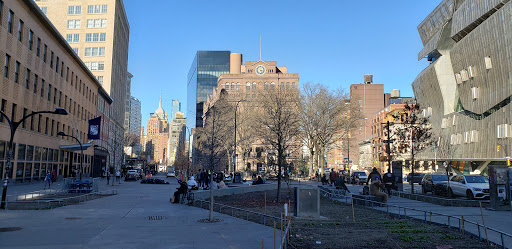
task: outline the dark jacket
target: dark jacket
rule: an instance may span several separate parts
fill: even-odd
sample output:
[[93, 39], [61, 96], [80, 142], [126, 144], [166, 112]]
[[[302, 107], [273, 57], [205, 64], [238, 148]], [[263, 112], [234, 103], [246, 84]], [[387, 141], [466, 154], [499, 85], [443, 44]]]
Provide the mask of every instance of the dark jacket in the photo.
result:
[[372, 182], [376, 180], [378, 176], [378, 179], [382, 179], [381, 175], [380, 174], [377, 170], [373, 170], [369, 175], [367, 181], [367, 183], [371, 181], [372, 181]]

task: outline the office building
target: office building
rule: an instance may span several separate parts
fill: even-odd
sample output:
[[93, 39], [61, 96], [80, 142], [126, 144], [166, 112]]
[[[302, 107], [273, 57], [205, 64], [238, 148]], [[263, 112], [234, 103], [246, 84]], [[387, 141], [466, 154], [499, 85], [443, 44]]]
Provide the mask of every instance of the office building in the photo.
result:
[[160, 99], [158, 108], [155, 112], [150, 114], [150, 117], [147, 123], [147, 130], [145, 142], [146, 144], [146, 152], [149, 152], [150, 159], [158, 164], [163, 164], [167, 163], [166, 159], [167, 159], [168, 152], [167, 148], [169, 137], [169, 126], [168, 119], [167, 115], [165, 111], [162, 107], [162, 99]]
[[125, 94], [126, 98], [125, 103], [125, 111], [123, 127], [124, 127], [125, 131], [128, 131], [129, 129], [130, 117], [130, 102], [132, 97], [131, 94], [131, 80], [133, 77], [133, 75], [132, 74], [128, 72], [127, 82], [126, 83], [125, 87], [126, 91]]
[[177, 112], [181, 112], [181, 104], [179, 100], [174, 100], [173, 98], [172, 102], [171, 119], [175, 119], [176, 118], [176, 114]]
[[186, 114], [187, 118], [187, 127], [191, 128], [202, 127], [203, 122], [202, 118], [203, 112], [203, 105], [206, 101], [207, 95], [212, 94], [212, 89], [217, 86], [217, 79], [222, 74], [230, 74], [230, 51], [197, 51], [189, 71], [187, 82], [187, 110]]
[[110, 143], [113, 149], [111, 153], [111, 163], [118, 165], [123, 164], [122, 160], [117, 162], [112, 161], [123, 157], [123, 145], [126, 97], [126, 87], [128, 75], [127, 65], [128, 61], [129, 33], [129, 25], [122, 0], [96, 0], [92, 1], [58, 0], [45, 1], [39, 0], [36, 2], [47, 17], [65, 38], [72, 48], [102, 85], [113, 100], [111, 112], [110, 132]]
[[168, 160], [167, 160], [170, 165], [174, 164], [175, 160], [177, 160], [179, 156], [185, 156], [186, 142], [186, 119], [183, 113], [178, 111], [175, 116], [175, 118], [171, 119], [169, 130], [168, 151], [169, 151], [168, 156]]
[[[32, 1], [24, 0], [0, 1], [0, 21], [4, 28], [0, 29], [0, 36], [3, 41], [0, 45], [0, 52], [3, 71], [0, 96], [1, 104], [0, 110], [12, 120], [16, 122], [34, 112], [45, 111], [52, 111], [59, 107], [67, 110], [68, 116], [52, 114], [39, 114], [26, 119], [18, 128], [14, 137], [13, 156], [11, 160], [10, 178], [17, 182], [25, 182], [44, 179], [46, 172], [55, 171], [59, 178], [77, 176], [81, 171], [86, 176], [100, 174], [93, 165], [93, 150], [87, 138], [88, 128], [87, 120], [98, 116], [102, 116], [102, 125], [108, 127], [112, 100], [95, 77], [87, 68], [61, 35]], [[0, 120], [0, 170], [3, 179], [6, 172], [6, 161], [10, 136], [10, 128], [6, 119], [2, 116]], [[83, 143], [84, 159], [81, 165], [81, 150], [74, 138], [58, 136], [59, 131], [75, 137]], [[103, 127], [100, 134], [100, 140], [108, 136], [108, 130]]]

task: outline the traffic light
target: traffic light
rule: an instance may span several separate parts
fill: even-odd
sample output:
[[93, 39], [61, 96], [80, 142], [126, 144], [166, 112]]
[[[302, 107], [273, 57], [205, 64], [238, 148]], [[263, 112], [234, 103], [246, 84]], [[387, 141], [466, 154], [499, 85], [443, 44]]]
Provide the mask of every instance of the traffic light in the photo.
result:
[[507, 166], [509, 166], [510, 168], [511, 164], [511, 159], [508, 158], [507, 161]]
[[497, 152], [499, 152], [501, 148], [499, 144], [497, 147]]

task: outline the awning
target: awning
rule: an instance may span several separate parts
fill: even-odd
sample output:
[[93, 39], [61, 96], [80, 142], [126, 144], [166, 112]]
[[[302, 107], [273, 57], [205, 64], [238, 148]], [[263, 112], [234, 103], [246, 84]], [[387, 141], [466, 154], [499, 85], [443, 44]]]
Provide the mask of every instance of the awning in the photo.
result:
[[[66, 150], [79, 151], [81, 150], [80, 145], [81, 144], [73, 144], [69, 145], [62, 145], [58, 148]], [[88, 148], [92, 146], [92, 143], [85, 143], [81, 145], [84, 151], [88, 149]]]

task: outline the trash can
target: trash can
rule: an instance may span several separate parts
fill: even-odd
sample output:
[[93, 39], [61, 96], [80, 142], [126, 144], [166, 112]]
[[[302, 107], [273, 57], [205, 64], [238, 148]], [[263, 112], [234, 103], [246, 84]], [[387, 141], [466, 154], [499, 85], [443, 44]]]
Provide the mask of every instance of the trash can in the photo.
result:
[[241, 173], [237, 173], [239, 172], [235, 173], [235, 176], [234, 183], [241, 183], [242, 181]]

